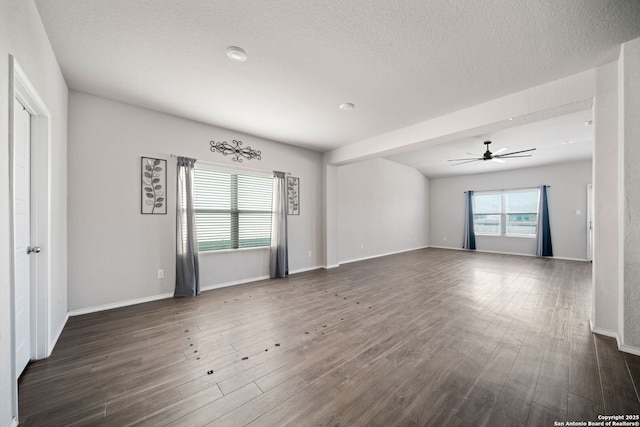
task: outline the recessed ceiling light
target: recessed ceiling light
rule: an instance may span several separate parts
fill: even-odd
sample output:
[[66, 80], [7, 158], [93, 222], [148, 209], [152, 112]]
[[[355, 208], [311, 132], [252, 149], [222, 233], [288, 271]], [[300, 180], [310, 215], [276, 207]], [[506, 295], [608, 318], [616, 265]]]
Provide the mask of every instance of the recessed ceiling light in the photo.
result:
[[340, 104], [339, 108], [344, 111], [349, 111], [351, 110], [356, 106], [352, 103], [344, 103]]
[[235, 62], [242, 62], [246, 61], [248, 56], [246, 51], [239, 47], [233, 46], [231, 46], [226, 49], [226, 54], [228, 58]]
[[509, 121], [513, 121], [513, 117], [509, 117], [511, 118], [508, 118]]

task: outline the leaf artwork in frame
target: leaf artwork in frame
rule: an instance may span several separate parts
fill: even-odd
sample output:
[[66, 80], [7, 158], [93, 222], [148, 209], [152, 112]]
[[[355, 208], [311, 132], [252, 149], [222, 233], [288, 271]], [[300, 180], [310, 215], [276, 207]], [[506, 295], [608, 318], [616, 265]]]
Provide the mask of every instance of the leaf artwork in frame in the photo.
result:
[[299, 201], [300, 197], [299, 192], [299, 178], [295, 177], [287, 177], [287, 206], [288, 204], [287, 213], [289, 215], [300, 215], [300, 210]]
[[166, 199], [166, 160], [146, 157], [141, 157], [141, 214], [167, 214]]

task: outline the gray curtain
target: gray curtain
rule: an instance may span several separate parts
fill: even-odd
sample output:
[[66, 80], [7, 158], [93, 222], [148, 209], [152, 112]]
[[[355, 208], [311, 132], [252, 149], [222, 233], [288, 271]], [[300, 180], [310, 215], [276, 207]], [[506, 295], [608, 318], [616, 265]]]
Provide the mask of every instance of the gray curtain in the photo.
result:
[[463, 248], [470, 250], [476, 250], [476, 244], [474, 228], [473, 201], [473, 191], [467, 191], [466, 194], [465, 219], [464, 237]]
[[193, 170], [196, 160], [184, 157], [178, 157], [177, 162], [176, 229], [176, 279], [174, 297], [185, 297], [200, 295], [198, 248], [195, 220], [193, 189]]
[[538, 211], [536, 243], [536, 256], [546, 256], [551, 257], [553, 256], [551, 235], [548, 209], [547, 186], [543, 185], [540, 187]]
[[287, 196], [286, 177], [284, 172], [280, 172], [274, 171], [273, 186], [273, 202], [270, 253], [270, 278], [279, 278], [288, 277], [288, 247], [287, 224]]

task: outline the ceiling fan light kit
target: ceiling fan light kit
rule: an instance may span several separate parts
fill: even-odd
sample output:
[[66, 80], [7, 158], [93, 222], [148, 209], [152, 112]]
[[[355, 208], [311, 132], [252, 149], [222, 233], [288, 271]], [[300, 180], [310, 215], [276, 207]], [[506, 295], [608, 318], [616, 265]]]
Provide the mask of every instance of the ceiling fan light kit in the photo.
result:
[[486, 150], [481, 157], [454, 159], [447, 160], [450, 162], [458, 162], [451, 165], [455, 166], [467, 163], [483, 161], [492, 161], [501, 163], [505, 163], [505, 159], [524, 157], [531, 157], [533, 154], [521, 154], [536, 150], [536, 148], [529, 149], [500, 154], [500, 153], [508, 149], [506, 147], [499, 150], [495, 153], [493, 153], [489, 150], [489, 146], [491, 143], [491, 141], [484, 141], [484, 145], [486, 146]]

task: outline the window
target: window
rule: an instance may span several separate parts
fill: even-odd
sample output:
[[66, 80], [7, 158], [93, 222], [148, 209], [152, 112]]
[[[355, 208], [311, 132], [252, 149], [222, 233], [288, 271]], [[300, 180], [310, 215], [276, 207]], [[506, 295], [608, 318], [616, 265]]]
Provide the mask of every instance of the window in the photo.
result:
[[501, 234], [501, 209], [502, 204], [501, 197], [501, 193], [474, 193], [473, 198], [474, 226], [474, 230], [476, 234], [492, 234], [497, 235]]
[[196, 168], [194, 172], [194, 203], [199, 251], [205, 251], [270, 246], [270, 241], [272, 198], [272, 179], [265, 177], [232, 173], [208, 169]]
[[473, 198], [474, 222], [474, 229], [476, 234], [483, 235], [528, 236], [536, 236], [539, 189], [509, 190], [474, 193]]
[[521, 235], [536, 236], [539, 189], [532, 189], [530, 190], [511, 191], [503, 193], [505, 200], [505, 235]]

